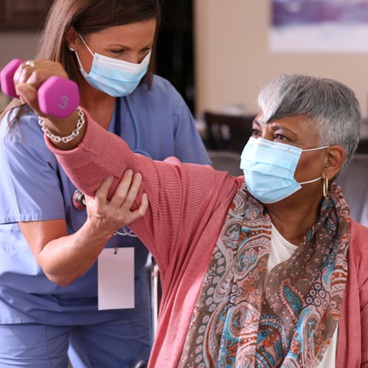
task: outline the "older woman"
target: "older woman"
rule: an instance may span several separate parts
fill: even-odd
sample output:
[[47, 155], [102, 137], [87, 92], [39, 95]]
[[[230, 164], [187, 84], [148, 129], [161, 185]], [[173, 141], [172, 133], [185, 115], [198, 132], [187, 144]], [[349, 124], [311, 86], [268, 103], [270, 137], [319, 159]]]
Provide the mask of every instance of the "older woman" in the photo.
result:
[[[131, 152], [126, 143], [101, 129], [84, 110], [85, 123], [76, 138], [66, 144], [53, 142], [46, 138], [48, 145], [77, 186], [86, 193], [95, 196], [96, 214], [107, 219], [123, 217], [127, 213], [116, 204], [123, 200], [132, 172], [127, 172], [119, 185], [122, 174], [128, 169], [144, 178], [135, 202], [137, 207], [144, 193], [148, 194], [150, 206], [144, 216], [130, 225], [153, 254], [161, 269], [163, 292], [158, 330], [150, 360], [151, 367], [368, 367], [368, 257], [362, 257], [368, 245], [368, 230], [350, 218], [349, 209], [341, 189], [334, 181], [341, 169], [349, 163], [359, 140], [360, 110], [353, 91], [336, 81], [301, 75], [280, 75], [264, 86], [258, 97], [259, 112], [253, 126], [253, 135], [245, 147], [241, 159], [245, 177], [231, 177], [225, 172], [217, 172], [210, 167], [181, 163], [175, 159], [158, 162]], [[61, 122], [51, 118], [43, 120], [48, 137], [68, 135], [76, 127], [76, 114]], [[37, 111], [35, 88], [22, 83], [17, 87], [23, 99]], [[101, 184], [107, 175], [115, 176], [108, 193], [109, 180]], [[111, 194], [117, 188], [110, 202]]]

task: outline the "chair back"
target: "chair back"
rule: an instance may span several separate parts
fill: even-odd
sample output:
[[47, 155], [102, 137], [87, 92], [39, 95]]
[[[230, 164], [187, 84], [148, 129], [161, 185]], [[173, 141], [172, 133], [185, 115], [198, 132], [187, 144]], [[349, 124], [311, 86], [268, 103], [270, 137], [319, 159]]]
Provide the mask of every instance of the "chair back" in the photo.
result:
[[217, 150], [219, 151], [208, 151], [208, 153], [212, 163], [212, 165], [216, 170], [221, 171], [227, 171], [231, 175], [235, 176], [239, 176], [243, 175], [243, 171], [240, 168], [240, 153], [227, 151], [223, 151]]
[[360, 154], [361, 153], [367, 154], [368, 152], [368, 138], [365, 138], [360, 140], [358, 145], [357, 150], [356, 152]]
[[217, 150], [239, 152], [241, 153], [251, 134], [251, 132], [253, 121], [256, 115], [234, 115], [205, 111], [204, 114], [204, 119], [206, 126], [207, 135], [206, 139], [206, 143], [208, 150]]
[[368, 227], [368, 154], [362, 154], [356, 153], [350, 163], [350, 164], [341, 174], [336, 180], [339, 185], [341, 185], [343, 193], [351, 211], [351, 217], [363, 225]]

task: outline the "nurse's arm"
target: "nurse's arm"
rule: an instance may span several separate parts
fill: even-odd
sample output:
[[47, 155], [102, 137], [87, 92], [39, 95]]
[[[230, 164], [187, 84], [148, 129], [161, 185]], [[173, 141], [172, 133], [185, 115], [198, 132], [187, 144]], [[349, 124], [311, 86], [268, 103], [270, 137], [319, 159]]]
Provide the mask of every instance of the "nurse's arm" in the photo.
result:
[[141, 204], [136, 210], [130, 210], [136, 198], [141, 182], [141, 175], [137, 174], [133, 176], [131, 172], [126, 172], [111, 200], [106, 199], [108, 191], [112, 181], [111, 177], [105, 180], [98, 190], [94, 198], [87, 197], [87, 222], [76, 232], [68, 236], [67, 227], [65, 220], [59, 220], [20, 222], [19, 226], [34, 255], [37, 262], [49, 279], [60, 286], [66, 286], [85, 273], [94, 263], [101, 252], [116, 230], [131, 223], [144, 215], [148, 206], [147, 196], [142, 194]]

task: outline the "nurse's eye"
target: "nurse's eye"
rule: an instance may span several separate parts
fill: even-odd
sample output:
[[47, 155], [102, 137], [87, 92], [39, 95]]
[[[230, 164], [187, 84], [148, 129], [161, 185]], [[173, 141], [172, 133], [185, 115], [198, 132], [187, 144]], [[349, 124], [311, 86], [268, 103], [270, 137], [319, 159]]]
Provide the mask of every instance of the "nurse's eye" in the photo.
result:
[[147, 48], [144, 48], [140, 50], [140, 54], [144, 55], [148, 54], [151, 50], [151, 48], [149, 47], [145, 47]]
[[125, 51], [124, 49], [114, 49], [116, 50], [111, 50], [110, 52], [115, 55], [123, 55]]

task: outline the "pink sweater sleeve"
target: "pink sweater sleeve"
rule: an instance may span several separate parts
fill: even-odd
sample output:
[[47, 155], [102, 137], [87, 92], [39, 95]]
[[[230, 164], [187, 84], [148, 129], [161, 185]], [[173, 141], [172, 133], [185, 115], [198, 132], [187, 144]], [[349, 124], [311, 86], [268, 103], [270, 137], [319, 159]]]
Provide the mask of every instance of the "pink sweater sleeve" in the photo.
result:
[[[69, 151], [58, 150], [45, 136], [46, 143], [75, 185], [86, 194], [93, 196], [96, 191], [107, 176], [114, 175], [114, 181], [110, 191], [110, 196], [114, 192], [124, 171], [128, 168], [143, 175], [143, 182], [135, 204], [140, 203], [142, 193], [147, 192], [149, 201], [149, 208], [144, 218], [130, 225], [138, 236], [150, 250], [158, 262], [163, 272], [173, 253], [177, 254], [176, 246], [194, 246], [197, 234], [202, 231], [206, 223], [205, 218], [210, 216], [217, 208], [225, 203], [229, 204], [238, 186], [237, 179], [230, 177], [225, 173], [216, 172], [212, 167], [193, 164], [183, 164], [174, 158], [169, 158], [165, 162], [152, 160], [144, 156], [133, 153], [125, 142], [119, 137], [108, 132], [97, 124], [86, 113], [86, 122], [87, 126], [85, 135], [77, 148]], [[181, 253], [185, 254], [184, 248]]]
[[367, 254], [368, 248], [368, 228], [364, 227], [356, 222], [352, 220], [351, 229], [351, 240], [349, 250], [349, 270], [348, 283], [346, 288], [341, 317], [339, 323], [339, 334], [336, 365], [336, 368], [358, 367], [363, 368], [368, 368], [368, 258]]

